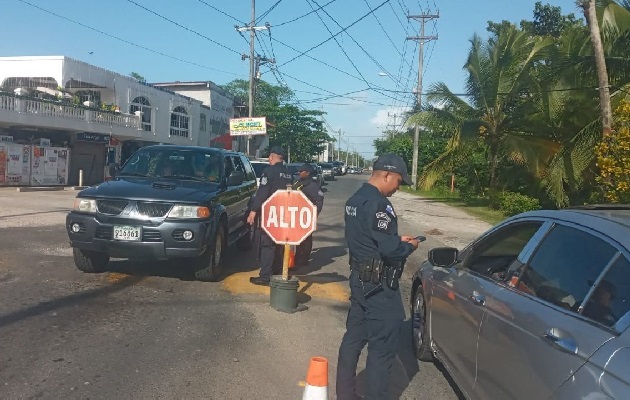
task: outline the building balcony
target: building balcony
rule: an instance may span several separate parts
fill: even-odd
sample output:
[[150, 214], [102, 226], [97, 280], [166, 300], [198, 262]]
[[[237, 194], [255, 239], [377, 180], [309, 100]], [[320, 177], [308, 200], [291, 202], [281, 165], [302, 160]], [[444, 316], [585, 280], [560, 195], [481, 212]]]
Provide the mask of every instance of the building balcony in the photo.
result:
[[52, 129], [94, 133], [111, 134], [121, 139], [141, 139], [151, 133], [142, 131], [141, 117], [137, 115], [106, 111], [76, 106], [60, 102], [42, 100], [13, 95], [8, 93], [0, 93], [0, 123], [15, 125], [33, 126]]

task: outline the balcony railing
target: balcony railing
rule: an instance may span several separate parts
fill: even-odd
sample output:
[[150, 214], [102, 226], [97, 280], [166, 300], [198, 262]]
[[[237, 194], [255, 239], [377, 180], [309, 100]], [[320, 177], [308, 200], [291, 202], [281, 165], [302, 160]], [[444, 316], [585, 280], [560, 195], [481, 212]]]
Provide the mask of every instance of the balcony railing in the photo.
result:
[[10, 94], [0, 93], [0, 110], [16, 111], [17, 112], [63, 119], [83, 121], [111, 126], [123, 127], [135, 129], [141, 129], [141, 121], [139, 116], [134, 115], [88, 108], [60, 103], [16, 96]]

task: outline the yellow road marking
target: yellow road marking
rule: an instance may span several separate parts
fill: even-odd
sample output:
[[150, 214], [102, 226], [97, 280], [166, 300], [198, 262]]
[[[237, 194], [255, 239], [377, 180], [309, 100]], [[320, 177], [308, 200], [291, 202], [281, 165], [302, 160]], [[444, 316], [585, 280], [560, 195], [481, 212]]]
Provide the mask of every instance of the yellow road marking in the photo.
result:
[[122, 273], [110, 273], [107, 277], [107, 281], [111, 284], [115, 284], [120, 283], [126, 280], [130, 277], [130, 275]]
[[[299, 285], [298, 292], [308, 295], [314, 298], [327, 299], [343, 302], [347, 302], [349, 297], [349, 289], [345, 281], [339, 282], [326, 277], [319, 277], [315, 275], [297, 275], [296, 277], [300, 280]], [[270, 287], [254, 285], [249, 282], [249, 278], [259, 275], [257, 269], [255, 271], [237, 273], [225, 278], [222, 284], [223, 288], [234, 294], [264, 294], [269, 295]]]
[[299, 387], [304, 387], [306, 386], [306, 382], [304, 381], [299, 381], [298, 384]]

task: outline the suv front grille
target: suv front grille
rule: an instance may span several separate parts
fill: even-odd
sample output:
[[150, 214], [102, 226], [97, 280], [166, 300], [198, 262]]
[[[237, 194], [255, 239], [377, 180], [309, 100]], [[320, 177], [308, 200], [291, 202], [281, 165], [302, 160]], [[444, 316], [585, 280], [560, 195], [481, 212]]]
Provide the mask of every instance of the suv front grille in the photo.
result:
[[99, 226], [96, 230], [95, 234], [95, 238], [99, 239], [110, 240], [112, 239], [112, 229], [114, 229], [110, 226]]
[[137, 202], [137, 209], [140, 215], [152, 218], [159, 217], [164, 217], [170, 210], [173, 204], [165, 203], [143, 202]]
[[161, 242], [162, 240], [160, 232], [156, 230], [144, 229], [143, 228], [142, 235], [142, 242]]
[[128, 204], [128, 200], [97, 200], [97, 204], [98, 212], [108, 215], [118, 215], [125, 209]]

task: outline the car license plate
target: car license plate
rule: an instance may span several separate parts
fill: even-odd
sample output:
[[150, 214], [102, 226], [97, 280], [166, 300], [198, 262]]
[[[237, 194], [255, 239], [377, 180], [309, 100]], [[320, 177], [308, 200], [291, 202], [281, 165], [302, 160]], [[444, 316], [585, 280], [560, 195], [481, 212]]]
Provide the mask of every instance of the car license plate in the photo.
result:
[[141, 227], [123, 226], [113, 226], [113, 240], [132, 241], [141, 241]]

